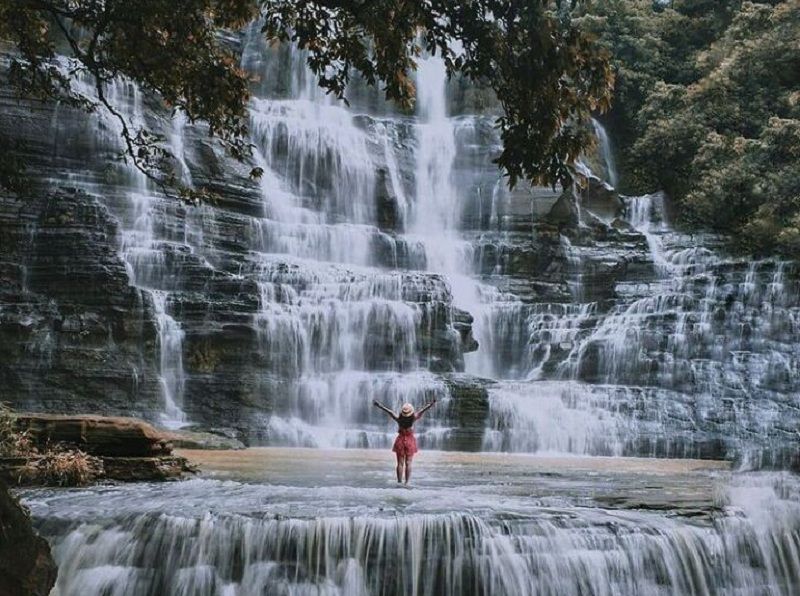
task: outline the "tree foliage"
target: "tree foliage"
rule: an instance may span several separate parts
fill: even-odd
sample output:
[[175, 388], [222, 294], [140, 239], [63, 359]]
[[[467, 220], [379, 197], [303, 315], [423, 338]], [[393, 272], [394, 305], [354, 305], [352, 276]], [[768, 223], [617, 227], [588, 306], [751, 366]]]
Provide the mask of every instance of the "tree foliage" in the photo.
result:
[[677, 203], [683, 222], [731, 234], [739, 249], [759, 253], [782, 252], [794, 255], [800, 246], [800, 41], [800, 2], [793, 0], [754, 3], [729, 0], [676, 0], [668, 5], [641, 0], [615, 1], [590, 7], [586, 27], [597, 31], [613, 53], [618, 76], [615, 105], [610, 121], [621, 152], [624, 190], [637, 193], [664, 188]]
[[[450, 72], [492, 87], [503, 109], [498, 121], [504, 150], [497, 160], [515, 184], [519, 179], [553, 183], [570, 179], [570, 165], [590, 140], [585, 124], [590, 112], [607, 108], [612, 82], [607, 56], [573, 18], [576, 1], [546, 0], [271, 0], [184, 0], [177, 5], [173, 0], [0, 0], [0, 38], [10, 42], [15, 52], [5, 77], [20, 96], [66, 102], [89, 110], [106, 109], [120, 119], [127, 157], [154, 179], [161, 177], [165, 149], [149, 130], [133, 130], [106, 98], [106, 86], [124, 76], [140, 83], [144, 89], [160, 96], [168, 107], [183, 110], [192, 121], [204, 121], [236, 158], [247, 158], [246, 109], [249, 93], [247, 73], [242, 71], [229, 35], [255, 19], [261, 19], [265, 36], [272, 42], [292, 42], [307, 51], [307, 62], [324, 89], [344, 100], [349, 79], [357, 74], [370, 84], [382, 86], [387, 98], [410, 108], [415, 95], [413, 71], [423, 52], [442, 55]], [[76, 81], [91, 82], [93, 95], [82, 93]], [[0, 182], [11, 183], [14, 176], [0, 171]]]
[[[135, 80], [147, 91], [157, 94], [168, 107], [183, 110], [191, 119], [207, 122], [211, 133], [225, 143], [233, 155], [241, 158], [247, 154], [245, 108], [249, 93], [247, 75], [240, 70], [235, 54], [221, 42], [218, 31], [242, 26], [256, 15], [255, 4], [239, 0], [183, 0], [178, 11], [173, 0], [0, 0], [0, 38], [12, 44], [13, 53], [4, 76], [14, 91], [22, 97], [61, 102], [90, 111], [105, 109], [117, 119], [121, 128], [126, 157], [156, 181], [169, 183], [162, 170], [164, 153], [158, 137], [146, 129], [133, 129], [130, 122], [114, 108], [107, 95], [109, 83], [125, 78]], [[8, 176], [0, 182], [14, 182]]]

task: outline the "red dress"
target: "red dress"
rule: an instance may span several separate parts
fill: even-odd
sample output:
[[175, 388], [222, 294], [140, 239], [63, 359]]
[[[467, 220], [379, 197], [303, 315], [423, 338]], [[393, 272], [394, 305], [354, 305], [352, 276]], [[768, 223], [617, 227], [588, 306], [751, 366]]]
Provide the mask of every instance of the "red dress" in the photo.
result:
[[410, 460], [418, 451], [416, 440], [413, 431], [412, 424], [420, 417], [417, 415], [407, 417], [399, 416], [398, 423], [399, 427], [397, 436], [392, 449], [399, 457], [403, 457]]

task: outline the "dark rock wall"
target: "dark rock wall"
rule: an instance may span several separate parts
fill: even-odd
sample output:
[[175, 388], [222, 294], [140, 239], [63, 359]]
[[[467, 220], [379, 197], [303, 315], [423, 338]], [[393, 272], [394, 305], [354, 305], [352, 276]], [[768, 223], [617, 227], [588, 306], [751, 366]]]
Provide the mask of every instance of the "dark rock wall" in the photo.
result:
[[150, 415], [159, 408], [160, 397], [155, 364], [157, 350], [155, 326], [144, 295], [130, 285], [124, 262], [119, 255], [116, 221], [95, 197], [73, 191], [43, 192], [22, 198], [0, 195], [0, 362], [0, 395], [19, 409], [45, 409], [49, 411], [103, 411]]
[[0, 596], [47, 596], [55, 583], [57, 573], [57, 569], [46, 540], [38, 536], [33, 530], [29, 516], [22, 508], [19, 503], [9, 492], [5, 484], [0, 481]]

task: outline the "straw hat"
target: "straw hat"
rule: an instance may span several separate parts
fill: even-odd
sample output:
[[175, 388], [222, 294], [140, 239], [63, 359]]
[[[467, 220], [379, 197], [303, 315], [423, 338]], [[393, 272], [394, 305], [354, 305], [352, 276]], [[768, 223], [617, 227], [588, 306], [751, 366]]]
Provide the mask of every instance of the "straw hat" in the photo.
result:
[[401, 409], [401, 414], [404, 416], [409, 416], [413, 414], [414, 413], [414, 409], [413, 405], [409, 403], [404, 403]]

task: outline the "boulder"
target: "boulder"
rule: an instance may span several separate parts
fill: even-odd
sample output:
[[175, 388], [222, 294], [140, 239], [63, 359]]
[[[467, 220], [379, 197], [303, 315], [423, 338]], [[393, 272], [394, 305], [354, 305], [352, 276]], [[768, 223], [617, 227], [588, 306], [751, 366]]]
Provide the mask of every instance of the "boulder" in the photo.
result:
[[459, 334], [461, 342], [461, 349], [462, 353], [467, 353], [477, 351], [479, 347], [477, 340], [473, 337], [472, 328], [475, 319], [469, 312], [453, 307], [453, 327]]
[[579, 226], [579, 213], [574, 194], [571, 189], [565, 189], [553, 205], [548, 213], [544, 218], [544, 221], [550, 224], [558, 226], [559, 228], [566, 227], [570, 228]]
[[52, 558], [48, 543], [34, 532], [28, 515], [19, 503], [8, 491], [7, 486], [0, 481], [0, 596], [47, 596], [56, 581], [57, 568]]
[[580, 196], [581, 206], [602, 219], [610, 221], [622, 215], [625, 210], [625, 204], [617, 192], [603, 181], [593, 177], [589, 177], [586, 183], [586, 187], [581, 191]]
[[36, 444], [41, 445], [56, 443], [69, 443], [92, 455], [111, 457], [150, 457], [171, 454], [172, 447], [165, 436], [148, 423], [134, 418], [85, 415], [74, 416], [45, 414], [18, 414], [16, 423], [20, 429], [27, 431]]
[[396, 196], [394, 196], [391, 180], [385, 168], [381, 168], [377, 172], [376, 197], [376, 207], [378, 227], [385, 232], [402, 231], [402, 217]]

